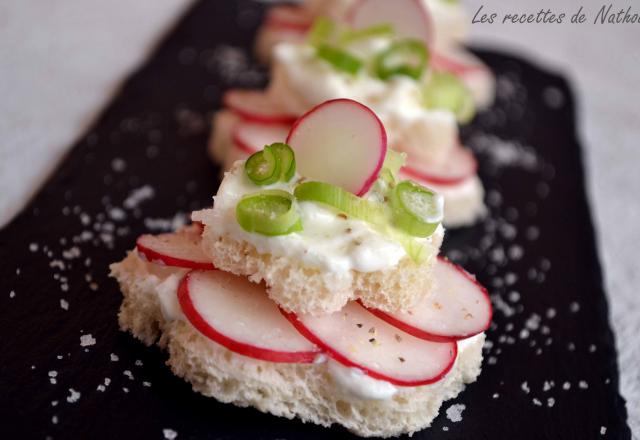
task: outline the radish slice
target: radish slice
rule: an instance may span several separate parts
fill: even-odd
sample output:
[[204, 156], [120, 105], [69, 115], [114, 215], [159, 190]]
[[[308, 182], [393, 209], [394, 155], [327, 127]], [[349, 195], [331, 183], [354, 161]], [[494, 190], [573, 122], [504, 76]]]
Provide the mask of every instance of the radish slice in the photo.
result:
[[149, 261], [173, 267], [208, 270], [216, 269], [203, 251], [201, 245], [201, 237], [202, 231], [198, 225], [175, 233], [171, 233], [156, 235], [145, 234], [138, 238], [136, 244], [137, 251], [141, 254]]
[[183, 278], [178, 289], [178, 299], [183, 312], [191, 324], [205, 336], [234, 352], [249, 357], [273, 362], [312, 363], [320, 350], [299, 334], [296, 330], [279, 312], [277, 305], [269, 298], [263, 285], [252, 283], [245, 278], [221, 271], [192, 271]]
[[429, 11], [423, 1], [417, 0], [358, 0], [347, 13], [347, 20], [354, 28], [359, 29], [381, 24], [388, 23], [392, 25], [397, 35], [401, 37], [421, 40], [430, 48], [434, 38], [434, 29], [433, 20]]
[[423, 301], [416, 306], [408, 313], [389, 313], [374, 309], [370, 311], [397, 328], [416, 337], [434, 341], [447, 341], [464, 339], [485, 331], [490, 325], [492, 314], [491, 302], [485, 288], [479, 284], [473, 276], [458, 266], [443, 258], [439, 257], [434, 267], [435, 287]]
[[286, 112], [280, 111], [270, 98], [263, 91], [233, 89], [229, 91], [224, 95], [223, 102], [227, 108], [245, 120], [258, 123], [267, 124], [292, 124], [297, 119], [297, 115], [287, 114]]
[[387, 138], [384, 126], [372, 110], [362, 104], [349, 99], [337, 99], [325, 102], [313, 108], [299, 119], [292, 127], [286, 142], [295, 151], [298, 172], [306, 178], [332, 184], [358, 195], [363, 195], [368, 191], [377, 178], [387, 152]]
[[469, 55], [465, 57], [463, 54], [459, 54], [451, 53], [450, 55], [446, 56], [440, 53], [434, 52], [431, 55], [431, 66], [436, 70], [449, 72], [459, 77], [463, 77], [466, 75], [480, 72], [486, 70], [486, 68], [480, 61]]
[[240, 122], [234, 128], [232, 134], [233, 141], [236, 146], [248, 154], [252, 154], [263, 149], [267, 145], [277, 142], [284, 142], [289, 131], [289, 125], [269, 125], [247, 122]]
[[351, 302], [338, 312], [320, 316], [304, 315], [282, 312], [304, 336], [327, 352], [328, 355], [345, 366], [358, 368], [371, 377], [402, 386], [416, 386], [430, 384], [443, 378], [452, 367], [457, 355], [457, 346], [455, 342], [440, 343], [428, 341], [414, 337], [397, 329], [369, 312], [357, 302]]
[[266, 22], [267, 26], [272, 26], [276, 28], [303, 33], [306, 33], [312, 25], [312, 19], [309, 15], [306, 9], [290, 5], [281, 5], [279, 6], [275, 6], [269, 9], [266, 16]]
[[424, 163], [422, 164], [411, 162], [400, 170], [401, 177], [414, 180], [428, 186], [429, 184], [446, 186], [453, 185], [457, 185], [477, 174], [477, 162], [472, 152], [466, 148], [460, 147], [456, 147], [451, 152], [444, 162], [436, 165]]

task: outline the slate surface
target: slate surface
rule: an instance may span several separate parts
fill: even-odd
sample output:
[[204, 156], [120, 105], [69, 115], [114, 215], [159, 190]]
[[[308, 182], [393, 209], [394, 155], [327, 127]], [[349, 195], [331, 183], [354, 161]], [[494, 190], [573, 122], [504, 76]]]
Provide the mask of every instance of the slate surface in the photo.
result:
[[[116, 313], [121, 299], [115, 282], [107, 277], [109, 263], [122, 258], [140, 232], [166, 230], [183, 221], [188, 211], [209, 205], [218, 185], [218, 170], [210, 164], [205, 153], [210, 112], [218, 107], [222, 90], [232, 86], [255, 87], [265, 83], [265, 72], [251, 61], [248, 50], [262, 10], [255, 2], [200, 2], [134, 77], [93, 127], [76, 145], [59, 169], [25, 211], [0, 232], [0, 393], [0, 438], [169, 438], [218, 439], [253, 438], [276, 439], [350, 437], [344, 430], [316, 427], [218, 403], [190, 391], [190, 386], [171, 374], [159, 349], [146, 347], [117, 329]], [[454, 401], [445, 403], [432, 427], [415, 435], [420, 439], [553, 439], [630, 438], [623, 401], [619, 395], [616, 358], [584, 184], [581, 151], [575, 130], [573, 101], [566, 81], [515, 57], [491, 52], [479, 52], [499, 77], [497, 104], [462, 132], [466, 142], [478, 152], [490, 213], [485, 222], [463, 230], [448, 232], [444, 248], [446, 254], [476, 274], [491, 292], [496, 314], [487, 339], [483, 375]]]

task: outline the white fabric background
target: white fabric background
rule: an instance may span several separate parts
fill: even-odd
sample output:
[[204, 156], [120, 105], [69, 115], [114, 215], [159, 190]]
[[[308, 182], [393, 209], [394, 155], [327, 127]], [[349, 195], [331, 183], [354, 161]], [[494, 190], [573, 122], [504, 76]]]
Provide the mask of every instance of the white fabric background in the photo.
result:
[[[192, 0], [60, 0], [47, 2], [34, 0], [5, 0], [0, 3], [0, 225], [8, 221], [29, 199], [60, 160], [69, 145], [83, 132], [109, 101], [123, 79], [144, 60], [155, 43], [179, 17]], [[622, 393], [627, 399], [631, 425], [636, 437], [640, 436], [640, 353], [640, 302], [637, 251], [640, 246], [640, 170], [640, 110], [640, 25], [504, 24], [476, 24], [471, 26], [472, 42], [478, 45], [489, 45], [518, 51], [544, 65], [563, 72], [573, 81], [579, 105], [579, 130], [586, 152], [589, 191], [594, 212], [610, 301], [612, 322], [616, 331], [621, 367]], [[572, 14], [580, 4], [571, 0], [540, 0], [534, 4], [526, 0], [466, 0], [471, 17], [480, 5], [502, 15], [509, 12], [537, 12], [541, 7]], [[592, 16], [602, 4], [597, 0], [583, 0], [584, 9]], [[640, 3], [613, 1], [615, 9], [631, 5], [640, 13]]]

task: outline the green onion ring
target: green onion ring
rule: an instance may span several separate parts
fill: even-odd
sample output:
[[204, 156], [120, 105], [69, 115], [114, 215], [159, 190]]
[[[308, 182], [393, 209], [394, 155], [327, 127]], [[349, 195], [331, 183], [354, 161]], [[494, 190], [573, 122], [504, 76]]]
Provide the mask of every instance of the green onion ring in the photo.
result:
[[367, 39], [378, 37], [392, 37], [395, 33], [392, 25], [387, 23], [383, 23], [360, 29], [348, 29], [341, 35], [339, 40], [341, 44], [348, 44]]
[[469, 122], [475, 116], [475, 106], [472, 94], [463, 82], [453, 74], [444, 72], [434, 72], [431, 77], [429, 82], [423, 90], [423, 103], [427, 108], [448, 110], [454, 113], [458, 122], [462, 124]]
[[393, 76], [400, 75], [408, 76], [416, 80], [420, 78], [427, 66], [429, 57], [429, 53], [427, 48], [424, 43], [418, 40], [406, 39], [392, 44], [389, 48], [378, 55], [375, 61], [375, 72], [377, 76], [383, 80], [387, 80]]
[[313, 201], [328, 205], [354, 218], [378, 225], [387, 223], [388, 216], [384, 205], [379, 203], [372, 202], [357, 196], [337, 186], [321, 182], [312, 181], [299, 184], [294, 190], [294, 194], [299, 201]]
[[322, 44], [317, 49], [317, 56], [322, 59], [328, 62], [337, 70], [352, 74], [358, 73], [363, 66], [363, 63], [360, 59], [344, 50], [327, 44]]
[[253, 154], [245, 161], [245, 171], [249, 179], [255, 184], [261, 186], [269, 185], [275, 183], [280, 180], [281, 174], [280, 160], [276, 152], [266, 146], [264, 149]]
[[317, 47], [326, 42], [330, 39], [335, 30], [336, 26], [335, 22], [327, 17], [318, 17], [313, 24], [308, 34], [307, 39], [308, 43], [312, 46]]
[[274, 143], [265, 148], [272, 151], [278, 159], [280, 163], [280, 169], [281, 171], [280, 180], [286, 183], [292, 179], [296, 171], [296, 164], [295, 155], [290, 146], [284, 143]]
[[393, 221], [395, 226], [399, 229], [413, 236], [422, 237], [427, 237], [433, 234], [443, 217], [443, 201], [442, 196], [412, 181], [403, 181], [396, 185], [390, 194], [390, 201], [393, 213]]
[[283, 190], [265, 190], [252, 194], [246, 195], [240, 200], [236, 206], [236, 218], [239, 224], [245, 231], [270, 236], [286, 235], [293, 232], [302, 231], [302, 226], [301, 221], [293, 195]]

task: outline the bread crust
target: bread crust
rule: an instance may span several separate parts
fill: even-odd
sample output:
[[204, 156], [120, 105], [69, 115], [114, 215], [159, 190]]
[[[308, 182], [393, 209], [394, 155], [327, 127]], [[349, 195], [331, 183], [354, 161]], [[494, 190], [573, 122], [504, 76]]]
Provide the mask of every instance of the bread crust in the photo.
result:
[[355, 397], [343, 391], [332, 378], [325, 363], [313, 364], [291, 364], [267, 362], [239, 355], [232, 352], [202, 335], [184, 320], [170, 320], [165, 318], [159, 296], [175, 287], [186, 270], [164, 267], [144, 261], [133, 251], [121, 262], [111, 265], [111, 275], [118, 280], [123, 294], [123, 301], [119, 315], [120, 328], [148, 345], [157, 344], [168, 351], [169, 357], [167, 363], [175, 374], [189, 382], [194, 390], [223, 402], [243, 407], [253, 407], [263, 412], [291, 419], [295, 418], [327, 427], [337, 423], [355, 434], [365, 437], [389, 437], [414, 433], [430, 425], [443, 402], [456, 396], [466, 384], [474, 381], [480, 372], [484, 334], [460, 349], [455, 365], [443, 380], [431, 385], [401, 389], [389, 400], [366, 400]]
[[385, 270], [370, 272], [362, 272], [351, 270], [347, 273], [337, 273], [304, 266], [297, 260], [260, 253], [252, 244], [245, 241], [237, 241], [227, 236], [220, 236], [211, 228], [207, 226], [203, 235], [203, 248], [217, 268], [242, 276], [246, 276], [252, 281], [258, 283], [264, 281], [270, 297], [286, 310], [296, 313], [324, 314], [339, 311], [348, 301], [359, 299], [367, 306], [390, 312], [409, 310], [426, 296], [432, 287], [432, 270], [438, 250], [434, 245], [427, 260], [419, 264], [405, 256], [395, 267]]

